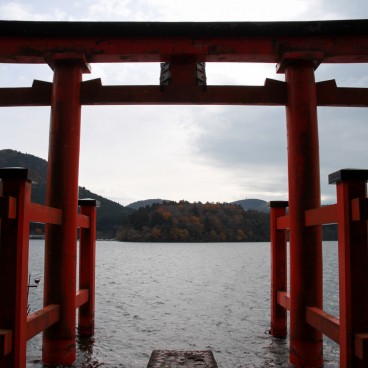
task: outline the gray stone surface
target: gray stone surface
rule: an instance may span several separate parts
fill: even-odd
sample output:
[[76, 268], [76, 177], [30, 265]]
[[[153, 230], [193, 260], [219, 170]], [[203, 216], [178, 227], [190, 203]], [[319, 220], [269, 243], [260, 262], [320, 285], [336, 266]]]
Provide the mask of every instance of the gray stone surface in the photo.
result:
[[201, 351], [168, 350], [154, 350], [151, 355], [147, 368], [219, 368], [214, 358], [212, 351], [207, 350]]

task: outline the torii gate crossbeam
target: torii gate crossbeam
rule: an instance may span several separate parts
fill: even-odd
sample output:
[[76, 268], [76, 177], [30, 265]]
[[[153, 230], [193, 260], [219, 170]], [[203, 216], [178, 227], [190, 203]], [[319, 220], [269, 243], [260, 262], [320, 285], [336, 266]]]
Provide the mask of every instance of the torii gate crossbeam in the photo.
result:
[[368, 62], [368, 48], [366, 44], [366, 36], [368, 32], [367, 20], [346, 21], [273, 22], [219, 22], [202, 23], [116, 22], [48, 22], [0, 21], [0, 41], [1, 45], [0, 62], [19, 63], [45, 63], [45, 56], [52, 60], [54, 55], [60, 53], [71, 58], [82, 55], [91, 63], [156, 62], [169, 62], [176, 57], [190, 56], [198, 61], [211, 62], [248, 62], [279, 63], [285, 53], [305, 51], [309, 53], [318, 51], [322, 53], [323, 62], [336, 63]]
[[[304, 211], [320, 205], [319, 160], [317, 106], [368, 106], [368, 94], [366, 89], [339, 88], [332, 82], [315, 83], [314, 72], [320, 63], [368, 63], [368, 20], [345, 21], [185, 23], [75, 22], [32, 22], [0, 21], [0, 63], [47, 63], [55, 71], [53, 84], [35, 81], [33, 88], [0, 88], [0, 106], [51, 106], [51, 117], [47, 203], [62, 209], [66, 217], [60, 227], [47, 229], [46, 245], [45, 301], [60, 306], [60, 321], [44, 334], [43, 361], [47, 364], [71, 364], [75, 358], [75, 272], [79, 147], [80, 113], [82, 105], [108, 104], [208, 104], [273, 105], [286, 106], [288, 139], [290, 250], [292, 281], [290, 288], [290, 362], [299, 367], [320, 367], [323, 363], [322, 334], [306, 322], [306, 312], [309, 305], [322, 309], [321, 240], [320, 228], [304, 226]], [[269, 81], [263, 86], [197, 86], [194, 71], [198, 62], [241, 62], [276, 63], [278, 73], [286, 73], [286, 82]], [[103, 86], [99, 80], [82, 82], [82, 73], [88, 73], [90, 63], [123, 63], [128, 62], [170, 62], [172, 78], [168, 86]], [[366, 346], [368, 326], [368, 315], [357, 318], [349, 315], [349, 325], [357, 332], [362, 332], [362, 346]], [[363, 367], [365, 363], [351, 354], [343, 353], [340, 367]], [[353, 297], [367, 310], [368, 300], [367, 294], [355, 288]], [[16, 328], [3, 318], [8, 307], [0, 303], [0, 328], [6, 325], [9, 331]], [[6, 299], [2, 293], [5, 276], [0, 274], [0, 301]], [[6, 367], [14, 366], [14, 361], [8, 357]], [[367, 276], [362, 278], [363, 286], [368, 284]], [[24, 368], [24, 358], [16, 368]], [[366, 351], [358, 354], [365, 359]]]

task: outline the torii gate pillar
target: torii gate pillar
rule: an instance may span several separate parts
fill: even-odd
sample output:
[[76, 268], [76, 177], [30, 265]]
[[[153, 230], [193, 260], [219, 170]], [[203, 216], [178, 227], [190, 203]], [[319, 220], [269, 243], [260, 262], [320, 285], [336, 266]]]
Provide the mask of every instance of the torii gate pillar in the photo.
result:
[[56, 304], [60, 305], [60, 320], [44, 332], [43, 341], [43, 363], [51, 365], [70, 365], [74, 362], [76, 355], [76, 274], [77, 238], [78, 186], [81, 114], [80, 91], [83, 71], [86, 66], [82, 58], [66, 55], [54, 56], [50, 63], [54, 71], [54, 76], [52, 93], [47, 188], [46, 201], [48, 206], [62, 209], [62, 226], [47, 225], [46, 232], [44, 305]]
[[314, 70], [321, 55], [293, 53], [285, 57], [278, 70], [285, 73], [287, 86], [287, 103], [286, 107], [287, 123], [288, 171], [290, 238], [290, 357], [290, 362], [297, 367], [323, 367], [323, 343], [322, 334], [309, 325], [306, 321], [306, 306], [314, 306], [322, 309], [322, 240], [320, 227], [305, 227], [304, 212], [309, 209], [320, 207], [320, 186], [319, 153], [316, 88], [314, 76]]

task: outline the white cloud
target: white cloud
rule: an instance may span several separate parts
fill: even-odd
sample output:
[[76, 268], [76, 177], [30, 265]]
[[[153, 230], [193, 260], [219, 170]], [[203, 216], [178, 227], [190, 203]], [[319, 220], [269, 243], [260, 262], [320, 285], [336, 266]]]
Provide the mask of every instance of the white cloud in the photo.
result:
[[32, 21], [61, 20], [68, 20], [67, 12], [59, 7], [58, 6], [49, 8], [50, 4], [43, 2], [43, 6], [39, 7], [35, 7], [32, 3], [32, 5], [27, 2], [9, 2], [4, 4], [0, 4], [0, 12], [2, 20], [28, 20]]
[[8, 19], [9, 20], [22, 20], [30, 18], [34, 17], [33, 16], [30, 6], [25, 5], [13, 2], [11, 2], [6, 4], [0, 5], [1, 18], [4, 20]]
[[49, 123], [50, 109], [45, 107], [23, 108], [0, 108], [0, 128], [2, 132], [0, 139], [0, 149], [4, 149], [8, 148], [35, 155], [42, 158], [47, 159], [48, 153]]
[[108, 1], [104, 0], [100, 0], [92, 3], [87, 9], [89, 14], [93, 17], [113, 19], [119, 17], [123, 21], [132, 18], [131, 0], [114, 0]]
[[61, 2], [57, 0], [35, 0], [31, 2], [23, 0], [5, 2], [0, 5], [1, 19], [18, 20], [84, 20], [127, 21], [273, 21], [306, 20], [341, 19], [363, 18], [367, 16], [368, 6], [366, 1], [360, 0], [346, 4], [345, 0], [327, 0], [322, 2], [318, 0], [281, 0], [277, 2], [268, 0], [259, 0], [255, 2], [240, 0], [230, 0], [226, 1], [214, 0], [188, 0], [184, 1], [174, 0], [83, 0], [72, 2]]
[[297, 1], [287, 0], [275, 2], [276, 1], [260, 0], [255, 2], [239, 0], [227, 1], [191, 0], [181, 1], [159, 0], [147, 0], [146, 2], [149, 8], [154, 7], [159, 8], [163, 14], [165, 20], [184, 21], [239, 21], [272, 20], [287, 20], [296, 19], [299, 17], [305, 17], [311, 7], [315, 7], [319, 2], [315, 0]]
[[143, 0], [96, 0], [85, 5], [85, 9], [89, 19], [99, 20], [120, 21], [150, 21], [154, 20], [159, 21], [161, 12], [157, 4], [150, 4]]

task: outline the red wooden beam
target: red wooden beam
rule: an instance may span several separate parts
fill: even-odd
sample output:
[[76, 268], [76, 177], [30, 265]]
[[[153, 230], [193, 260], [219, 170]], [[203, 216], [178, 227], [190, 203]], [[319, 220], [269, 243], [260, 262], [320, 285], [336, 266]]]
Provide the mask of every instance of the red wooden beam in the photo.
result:
[[340, 326], [339, 319], [318, 308], [312, 307], [307, 307], [307, 313], [306, 318], [308, 323], [317, 330], [321, 332], [328, 337], [337, 343], [339, 343], [340, 339], [339, 332], [340, 334]]
[[51, 106], [51, 99], [52, 83], [42, 81], [34, 80], [32, 87], [20, 87], [4, 88], [0, 88], [0, 106]]
[[79, 308], [78, 315], [78, 328], [79, 336], [88, 337], [93, 336], [95, 324], [95, 288], [96, 238], [96, 210], [99, 205], [98, 201], [91, 199], [81, 199], [77, 202], [80, 206], [80, 212], [90, 219], [90, 227], [81, 229], [80, 234], [79, 261], [79, 287], [88, 290], [88, 300], [84, 305]]
[[[27, 341], [39, 333], [43, 331], [55, 323], [59, 321], [60, 313], [60, 309], [59, 305], [48, 305], [42, 309], [32, 314], [27, 317]], [[83, 289], [78, 291], [76, 295], [76, 307], [78, 308], [87, 302], [89, 298], [88, 290]]]
[[102, 86], [100, 79], [82, 82], [81, 95], [81, 105], [132, 105], [149, 104], [153, 105], [164, 104], [200, 104], [235, 105], [265, 105], [284, 106], [286, 103], [286, 87], [284, 82], [274, 80], [270, 79], [266, 79], [264, 86], [203, 86], [187, 85], [147, 86]]
[[29, 340], [55, 323], [59, 321], [60, 315], [60, 309], [59, 305], [52, 304], [54, 305], [49, 305], [38, 311], [32, 314], [27, 317], [27, 340]]
[[287, 315], [286, 310], [279, 305], [278, 300], [278, 293], [287, 289], [287, 247], [286, 232], [284, 229], [280, 230], [277, 227], [277, 221], [280, 216], [284, 216], [289, 203], [285, 201], [270, 201], [270, 226], [271, 248], [271, 335], [277, 337], [287, 337]]
[[[40, 204], [34, 203], [29, 203], [30, 218], [30, 222], [37, 222], [42, 223], [55, 224], [60, 225], [62, 220], [62, 213], [60, 209], [53, 208], [45, 206]], [[10, 197], [0, 197], [0, 216], [10, 219], [16, 219], [16, 198]]]
[[351, 211], [352, 209], [352, 220], [355, 221], [368, 220], [368, 198], [357, 198], [353, 199], [351, 204], [352, 206]]
[[310, 226], [335, 223], [337, 222], [337, 206], [335, 203], [334, 205], [330, 205], [317, 208], [305, 211], [305, 224], [306, 226]]
[[88, 302], [89, 298], [89, 293], [88, 289], [79, 289], [76, 295], [76, 308], [78, 308]]
[[357, 333], [355, 336], [355, 354], [359, 359], [363, 361], [368, 362], [368, 333]]
[[77, 227], [82, 228], [89, 228], [90, 226], [90, 221], [89, 217], [81, 214], [78, 214], [77, 219]]
[[288, 103], [286, 107], [287, 127], [289, 209], [290, 263], [290, 327], [289, 331], [290, 341], [290, 363], [299, 367], [321, 367], [323, 363], [323, 357], [322, 334], [305, 322], [306, 306], [322, 307], [322, 236], [320, 227], [305, 227], [304, 214], [307, 209], [320, 207], [320, 178], [319, 155], [317, 109], [316, 91], [314, 75], [315, 62], [309, 59], [303, 60], [298, 58], [294, 60], [285, 58], [285, 74], [287, 85]]
[[322, 50], [325, 62], [368, 62], [368, 43], [367, 38], [368, 20], [347, 20], [343, 21], [279, 22], [230, 22], [212, 23], [114, 22], [32, 22], [0, 21], [0, 37], [1, 49], [0, 62], [23, 63], [42, 63], [51, 55], [67, 49], [69, 53], [83, 53], [89, 62], [151, 62], [170, 61], [172, 57], [185, 55], [194, 57], [197, 61], [226, 62], [260, 62], [275, 63], [280, 61], [280, 56], [286, 51], [300, 51]]
[[290, 310], [290, 298], [289, 294], [285, 291], [279, 291], [277, 297], [278, 304], [287, 310]]
[[53, 224], [60, 225], [62, 222], [62, 212], [60, 209], [49, 207], [39, 204], [35, 203], [31, 203], [30, 206], [30, 218], [31, 222], [36, 222], [48, 224]]
[[83, 60], [78, 61], [58, 60], [55, 66], [53, 84], [50, 132], [48, 169], [46, 200], [47, 206], [61, 209], [63, 214], [62, 226], [46, 225], [45, 250], [45, 265], [44, 304], [60, 304], [60, 322], [45, 331], [43, 335], [43, 345], [42, 358], [44, 364], [53, 365], [72, 365], [76, 354], [75, 345], [76, 315], [76, 275], [77, 239], [78, 189], [78, 182], [81, 108], [80, 103], [80, 89], [82, 78]]
[[289, 227], [289, 215], [285, 215], [278, 218], [276, 223], [277, 225], [277, 229], [288, 229]]
[[13, 331], [9, 330], [0, 329], [0, 358], [1, 358], [11, 353], [12, 349], [12, 338], [13, 340], [12, 332]]
[[[187, 55], [195, 57], [197, 61], [230, 62], [276, 62], [278, 50], [276, 45], [271, 41], [271, 37], [252, 39], [233, 38], [227, 39], [217, 38], [206, 39], [199, 37], [195, 40], [187, 37], [152, 37], [148, 36], [142, 37], [116, 37], [112, 38], [76, 37], [0, 37], [3, 51], [0, 55], [0, 62], [7, 63], [45, 63], [45, 55], [55, 53], [64, 50], [80, 51], [88, 56], [88, 62], [93, 63], [138, 62], [165, 62], [170, 61], [172, 56]], [[28, 51], [24, 52], [26, 46]]]
[[[284, 82], [267, 78], [264, 86], [219, 86], [215, 85], [201, 86], [163, 86], [148, 85], [130, 86], [125, 85], [103, 86], [100, 79], [94, 79], [82, 83], [81, 92], [81, 105], [130, 105], [189, 104], [200, 105], [204, 104], [227, 105], [258, 105], [281, 106], [286, 105], [286, 87]], [[362, 107], [368, 107], [368, 88], [355, 88], [337, 87], [335, 80], [316, 82], [317, 100], [317, 106]], [[52, 83], [34, 80], [32, 87], [0, 88], [0, 106], [50, 106], [51, 100]]]
[[317, 101], [318, 106], [350, 107], [368, 107], [368, 88], [357, 88], [337, 87], [335, 80], [329, 80], [316, 83]]
[[368, 290], [366, 286], [368, 283], [368, 265], [367, 242], [368, 237], [367, 228], [367, 223], [365, 219], [358, 221], [353, 218], [352, 208], [356, 198], [366, 198], [367, 192], [368, 170], [363, 170], [343, 169], [329, 175], [329, 184], [336, 184], [338, 209], [338, 232], [339, 268], [340, 344], [340, 367], [347, 367], [366, 368], [368, 363], [366, 354], [364, 362], [356, 356], [356, 338], [357, 334], [366, 334], [368, 330]]
[[[21, 368], [26, 366], [26, 333], [28, 270], [29, 240], [29, 207], [31, 195], [31, 182], [28, 170], [21, 168], [8, 168], [0, 170], [1, 186], [0, 196], [16, 198], [16, 219], [1, 218], [0, 247], [0, 328], [5, 330], [12, 331], [12, 345], [11, 352], [4, 357], [0, 357], [0, 366], [3, 368]], [[9, 346], [8, 341], [9, 335], [6, 333], [4, 344]]]
[[7, 196], [9, 197], [0, 197], [0, 217], [3, 217], [7, 219], [15, 219], [16, 217], [16, 206], [17, 202], [16, 198]]

